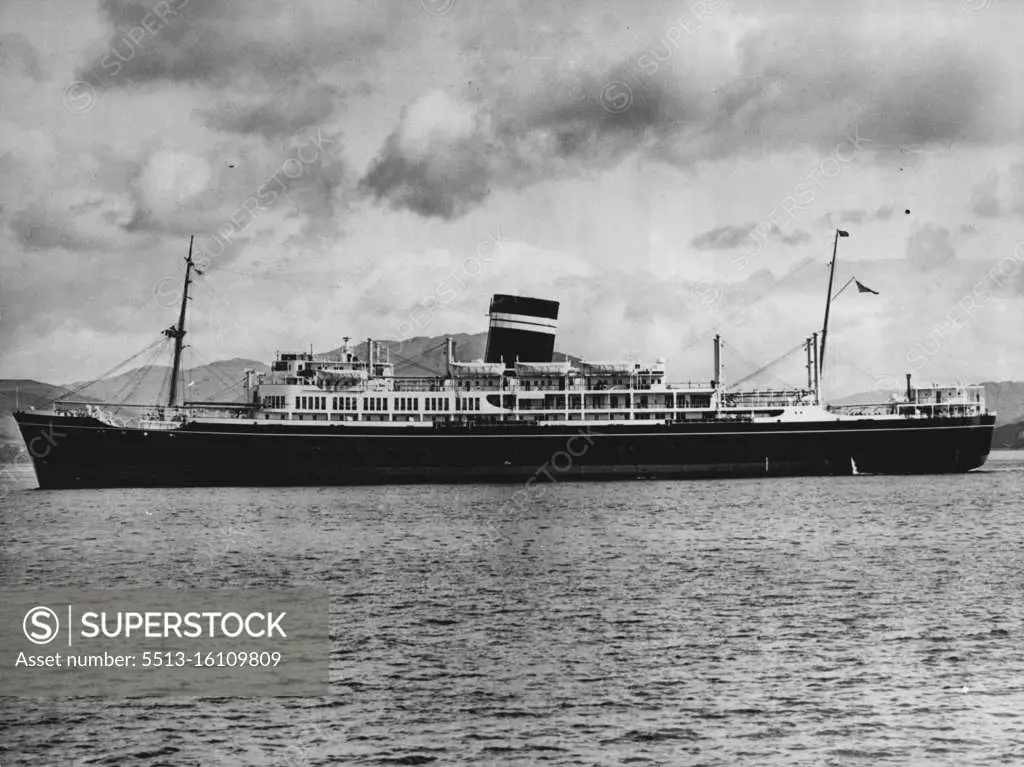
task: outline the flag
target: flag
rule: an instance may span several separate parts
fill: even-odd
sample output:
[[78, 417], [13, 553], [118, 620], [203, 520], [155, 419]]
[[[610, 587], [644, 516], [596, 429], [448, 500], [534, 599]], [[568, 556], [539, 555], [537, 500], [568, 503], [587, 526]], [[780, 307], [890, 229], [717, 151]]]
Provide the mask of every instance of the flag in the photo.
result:
[[842, 230], [837, 230], [838, 236], [843, 237], [850, 237], [849, 232]]
[[855, 279], [855, 282], [859, 293], [870, 293], [875, 295], [879, 295], [878, 291], [876, 291], [866, 286]]

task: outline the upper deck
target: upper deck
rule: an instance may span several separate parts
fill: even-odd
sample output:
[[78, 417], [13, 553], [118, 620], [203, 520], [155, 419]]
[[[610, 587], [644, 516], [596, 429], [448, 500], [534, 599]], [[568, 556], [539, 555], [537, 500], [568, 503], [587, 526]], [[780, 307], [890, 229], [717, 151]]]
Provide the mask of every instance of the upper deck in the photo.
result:
[[383, 362], [370, 341], [370, 359], [361, 362], [348, 352], [340, 359], [304, 354], [279, 355], [270, 372], [252, 383], [251, 417], [261, 420], [426, 424], [470, 421], [480, 423], [510, 422], [549, 423], [645, 421], [666, 423], [691, 420], [817, 419], [943, 417], [975, 415], [985, 412], [983, 388], [975, 386], [914, 388], [909, 398], [864, 406], [820, 408], [817, 392], [811, 388], [731, 390], [713, 381], [668, 382], [664, 358], [650, 365], [637, 362], [517, 362], [511, 365], [483, 361], [459, 362], [449, 357], [446, 376], [395, 376], [390, 361]]

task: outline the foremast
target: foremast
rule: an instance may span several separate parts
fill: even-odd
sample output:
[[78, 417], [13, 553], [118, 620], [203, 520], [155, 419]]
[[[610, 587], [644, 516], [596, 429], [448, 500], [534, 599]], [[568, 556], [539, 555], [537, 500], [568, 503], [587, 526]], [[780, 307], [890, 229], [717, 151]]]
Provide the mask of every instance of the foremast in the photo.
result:
[[186, 334], [185, 324], [189, 287], [192, 282], [191, 277], [193, 269], [199, 274], [203, 273], [195, 267], [192, 257], [194, 237], [192, 234], [187, 257], [184, 282], [178, 322], [163, 331], [164, 336], [174, 339], [174, 349], [168, 400], [167, 405], [172, 408], [176, 405], [178, 383], [180, 375], [181, 355], [184, 347], [183, 340]]

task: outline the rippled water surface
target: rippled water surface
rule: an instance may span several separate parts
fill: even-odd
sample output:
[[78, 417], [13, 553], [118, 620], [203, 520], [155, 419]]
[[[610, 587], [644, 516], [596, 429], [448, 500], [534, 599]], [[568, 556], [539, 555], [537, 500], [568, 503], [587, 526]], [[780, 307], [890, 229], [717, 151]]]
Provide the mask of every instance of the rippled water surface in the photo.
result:
[[0, 505], [0, 586], [81, 586], [328, 587], [332, 596], [331, 695], [314, 699], [0, 699], [0, 765], [210, 765], [628, 764], [639, 765], [976, 765], [1024, 763], [1024, 454], [994, 454], [984, 470], [961, 476], [555, 484], [521, 514], [498, 511], [516, 488], [501, 486], [37, 492], [30, 472], [17, 473]]

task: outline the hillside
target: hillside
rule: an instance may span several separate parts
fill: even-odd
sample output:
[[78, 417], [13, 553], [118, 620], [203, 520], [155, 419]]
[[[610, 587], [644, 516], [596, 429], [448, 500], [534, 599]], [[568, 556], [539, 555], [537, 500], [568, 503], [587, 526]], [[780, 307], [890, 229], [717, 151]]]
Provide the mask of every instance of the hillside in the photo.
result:
[[0, 442], [20, 441], [20, 436], [11, 414], [17, 408], [25, 409], [45, 407], [53, 400], [67, 393], [69, 389], [29, 379], [1, 379], [0, 384]]
[[[445, 336], [436, 337], [416, 337], [400, 343], [393, 341], [378, 341], [378, 345], [388, 347], [391, 352], [391, 360], [395, 365], [395, 374], [400, 376], [431, 375], [443, 375], [446, 369], [445, 346]], [[450, 336], [455, 343], [455, 360], [470, 361], [484, 358], [487, 332], [473, 334], [457, 334]], [[354, 353], [362, 360], [366, 355], [366, 342], [353, 347]], [[553, 358], [557, 361], [568, 359], [577, 360], [578, 358], [556, 351]], [[340, 353], [340, 347], [327, 353], [331, 354]]]
[[1024, 421], [1005, 425], [997, 427], [994, 433], [992, 443], [993, 449], [1007, 449], [1024, 450]]
[[[446, 369], [445, 346], [445, 336], [438, 337], [414, 337], [403, 342], [378, 340], [378, 346], [384, 346], [390, 349], [391, 360], [395, 365], [396, 376], [442, 375]], [[457, 334], [451, 336], [456, 345], [456, 360], [471, 360], [484, 357], [487, 333]], [[365, 341], [357, 345], [353, 345], [353, 352], [359, 359], [365, 359], [367, 354], [367, 346]], [[327, 354], [340, 354], [340, 348], [329, 350]]]
[[[185, 385], [183, 393], [185, 400], [204, 400], [230, 402], [240, 401], [243, 395], [242, 384], [245, 368], [251, 368], [259, 372], [265, 372], [269, 369], [264, 363], [242, 358], [233, 358], [194, 368], [186, 369], [183, 374]], [[147, 369], [136, 368], [121, 374], [92, 383], [82, 390], [82, 394], [99, 401], [132, 404], [145, 404], [163, 401], [168, 395], [169, 366], [153, 366]], [[77, 383], [68, 388], [77, 388], [81, 383]]]
[[[116, 376], [98, 381], [73, 394], [70, 399], [77, 401], [115, 402], [129, 404], [143, 404], [156, 402], [167, 396], [168, 366], [154, 366], [148, 369], [137, 368]], [[186, 384], [191, 381], [192, 386], [186, 386], [185, 397], [190, 400], [213, 400], [225, 402], [239, 401], [242, 396], [241, 382], [245, 368], [253, 368], [260, 372], [268, 371], [266, 365], [250, 360], [235, 358], [184, 371]], [[20, 437], [11, 414], [19, 404], [22, 409], [47, 407], [52, 401], [77, 389], [81, 384], [58, 386], [27, 379], [0, 379], [0, 442], [19, 441]]]
[[[153, 366], [147, 369], [137, 368], [90, 384], [71, 397], [78, 401], [114, 402], [129, 404], [143, 404], [161, 401], [167, 396], [168, 366]], [[246, 367], [265, 373], [269, 368], [263, 363], [245, 358], [235, 358], [185, 370], [184, 397], [191, 401], [211, 401], [230, 402], [239, 401], [243, 395], [241, 385]], [[16, 442], [21, 440], [11, 414], [20, 403], [22, 409], [47, 407], [52, 401], [78, 388], [83, 382], [60, 386], [28, 379], [0, 379], [0, 442]], [[384, 342], [391, 350], [398, 375], [442, 375], [445, 370], [444, 337], [417, 337], [403, 342]], [[465, 360], [482, 358], [486, 342], [486, 333], [453, 335], [457, 358]], [[365, 360], [367, 347], [365, 342], [354, 347], [355, 354]]]

